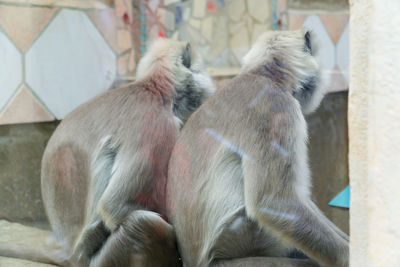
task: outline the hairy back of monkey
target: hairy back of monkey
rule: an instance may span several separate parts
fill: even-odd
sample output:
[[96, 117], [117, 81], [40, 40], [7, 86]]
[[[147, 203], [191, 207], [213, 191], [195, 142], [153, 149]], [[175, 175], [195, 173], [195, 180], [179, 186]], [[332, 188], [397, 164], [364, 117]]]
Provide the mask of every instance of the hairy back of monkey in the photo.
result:
[[[146, 159], [148, 166], [143, 166], [154, 172], [153, 178], [158, 178], [156, 184], [151, 180], [147, 180], [141, 187], [143, 205], [156, 212], [163, 214], [164, 210], [164, 185], [166, 177], [166, 166], [179, 129], [175, 119], [171, 115], [170, 107], [167, 103], [163, 103], [163, 96], [158, 92], [153, 90], [146, 80], [123, 88], [112, 90], [80, 106], [62, 121], [47, 145], [43, 158], [42, 175], [42, 188], [48, 187], [42, 190], [47, 213], [54, 232], [59, 239], [67, 238], [67, 247], [71, 246], [87, 216], [86, 203], [90, 188], [90, 179], [97, 179], [90, 174], [90, 163], [93, 151], [95, 151], [101, 139], [108, 135], [113, 137], [112, 141], [118, 151], [134, 156], [138, 154]], [[133, 200], [139, 196], [131, 196]], [[56, 182], [57, 186], [51, 184]], [[54, 177], [58, 178], [54, 182]]]

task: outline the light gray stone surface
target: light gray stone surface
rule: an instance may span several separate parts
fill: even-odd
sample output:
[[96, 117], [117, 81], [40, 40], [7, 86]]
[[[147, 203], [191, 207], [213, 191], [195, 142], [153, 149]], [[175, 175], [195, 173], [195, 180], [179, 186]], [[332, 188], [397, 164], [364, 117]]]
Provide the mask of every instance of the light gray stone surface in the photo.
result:
[[40, 171], [42, 155], [48, 140], [58, 124], [58, 122], [49, 122], [47, 123], [21, 124], [15, 125], [0, 125], [0, 219], [7, 218], [13, 221], [36, 222], [40, 222], [46, 220], [41, 197], [40, 186]]
[[[0, 220], [0, 246], [4, 245], [13, 244], [24, 245], [34, 247], [42, 247], [46, 248], [52, 241], [51, 232], [31, 227], [28, 227], [21, 224], [16, 223], [12, 223], [4, 220]], [[36, 267], [49, 267], [54, 265], [43, 264], [25, 260], [4, 257], [0, 257], [0, 267], [6, 267], [10, 266], [15, 267], [23, 266]]]
[[52, 267], [56, 265], [52, 265], [34, 262], [25, 260], [10, 258], [4, 257], [0, 257], [0, 267]]

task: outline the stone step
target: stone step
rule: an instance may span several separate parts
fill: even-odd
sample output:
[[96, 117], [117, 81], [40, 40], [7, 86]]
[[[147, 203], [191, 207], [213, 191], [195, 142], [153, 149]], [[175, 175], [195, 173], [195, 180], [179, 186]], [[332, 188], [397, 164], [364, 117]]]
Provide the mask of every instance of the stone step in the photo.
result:
[[[36, 228], [26, 226], [18, 223], [14, 223], [3, 220], [0, 220], [0, 246], [8, 247], [7, 245], [15, 244], [16, 245], [22, 245], [35, 248], [41, 247], [45, 248], [51, 246], [52, 238], [52, 232]], [[52, 265], [34, 262], [26, 260], [4, 257], [0, 257], [0, 267], [6, 267], [10, 266], [15, 267], [23, 266], [36, 267], [44, 267], [55, 266]]]
[[0, 256], [0, 267], [52, 267], [56, 265], [53, 265], [41, 263], [24, 260], [18, 259], [13, 258], [3, 257]]

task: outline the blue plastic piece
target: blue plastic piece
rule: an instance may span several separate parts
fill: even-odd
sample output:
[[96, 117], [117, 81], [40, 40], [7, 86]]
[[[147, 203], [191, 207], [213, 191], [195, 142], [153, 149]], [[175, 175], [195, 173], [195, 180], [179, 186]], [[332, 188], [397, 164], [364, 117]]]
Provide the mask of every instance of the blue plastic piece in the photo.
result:
[[332, 206], [342, 207], [346, 208], [350, 208], [350, 186], [348, 186], [334, 198], [329, 202], [329, 205]]
[[178, 25], [182, 22], [182, 7], [180, 6], [176, 6], [175, 11], [175, 24]]

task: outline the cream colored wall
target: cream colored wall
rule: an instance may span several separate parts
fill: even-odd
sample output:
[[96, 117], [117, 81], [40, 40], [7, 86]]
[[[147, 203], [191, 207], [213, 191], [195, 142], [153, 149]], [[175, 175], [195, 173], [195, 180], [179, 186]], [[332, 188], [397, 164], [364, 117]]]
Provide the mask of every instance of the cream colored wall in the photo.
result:
[[400, 266], [400, 155], [400, 78], [400, 19], [398, 15], [400, 10], [400, 0], [351, 0], [350, 5], [350, 79], [349, 102], [349, 141], [350, 153], [349, 158], [351, 193], [350, 228], [351, 242], [351, 266]]

